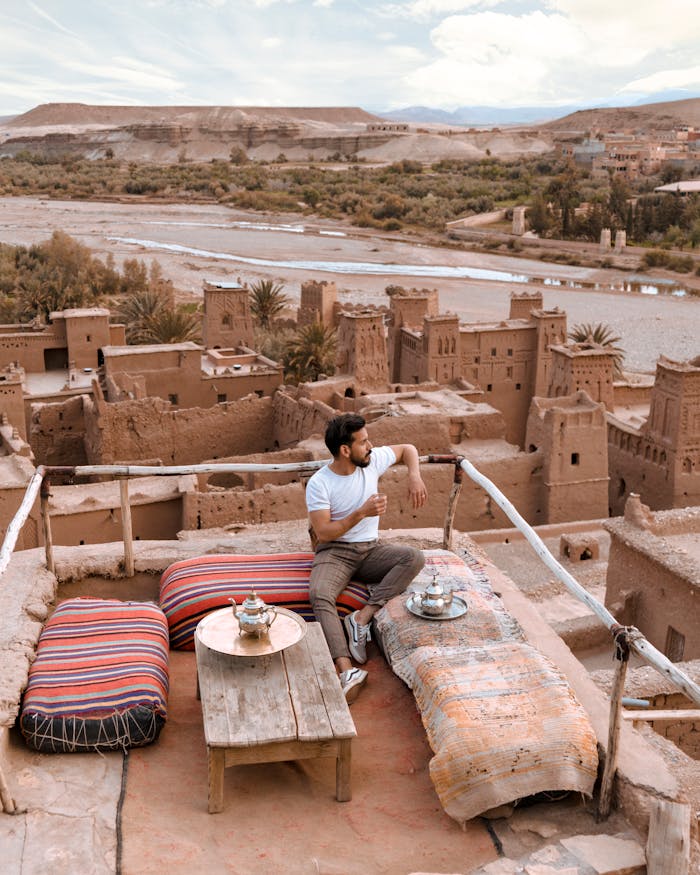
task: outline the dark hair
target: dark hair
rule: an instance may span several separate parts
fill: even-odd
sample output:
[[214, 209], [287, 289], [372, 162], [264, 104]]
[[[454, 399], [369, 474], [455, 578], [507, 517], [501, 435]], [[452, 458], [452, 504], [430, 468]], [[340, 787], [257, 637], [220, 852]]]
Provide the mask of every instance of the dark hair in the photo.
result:
[[334, 458], [338, 456], [341, 446], [344, 445], [350, 446], [353, 441], [353, 435], [365, 427], [365, 419], [358, 414], [352, 413], [348, 413], [337, 416], [330, 420], [327, 426], [325, 434], [325, 443], [331, 454]]

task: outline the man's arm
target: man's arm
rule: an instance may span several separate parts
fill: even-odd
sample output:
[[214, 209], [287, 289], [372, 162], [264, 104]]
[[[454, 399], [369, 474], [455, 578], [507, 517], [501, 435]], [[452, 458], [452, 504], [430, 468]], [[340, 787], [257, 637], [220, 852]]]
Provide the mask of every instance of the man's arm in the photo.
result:
[[308, 512], [310, 523], [319, 541], [324, 542], [336, 540], [360, 522], [364, 517], [381, 515], [385, 512], [387, 504], [386, 497], [376, 494], [369, 497], [361, 506], [346, 517], [338, 520], [332, 520], [330, 509], [322, 509]]
[[414, 509], [422, 507], [427, 502], [427, 490], [420, 474], [419, 455], [414, 445], [410, 444], [405, 444], [401, 445], [395, 445], [391, 447], [396, 457], [396, 462], [404, 462], [408, 471], [408, 494]]

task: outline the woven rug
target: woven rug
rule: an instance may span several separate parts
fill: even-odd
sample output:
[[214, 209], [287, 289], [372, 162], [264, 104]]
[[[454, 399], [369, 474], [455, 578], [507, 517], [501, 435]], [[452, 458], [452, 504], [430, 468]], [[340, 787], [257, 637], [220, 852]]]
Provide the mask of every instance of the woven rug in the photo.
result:
[[477, 558], [466, 556], [466, 561], [447, 551], [426, 551], [426, 566], [410, 588], [419, 591], [431, 580], [430, 569], [438, 566], [441, 586], [462, 596], [469, 608], [464, 616], [448, 621], [425, 620], [410, 613], [406, 606], [406, 593], [393, 599], [376, 616], [377, 635], [392, 670], [412, 689], [434, 756], [430, 764], [431, 779], [445, 811], [457, 821], [466, 821], [494, 807], [545, 791], [577, 791], [591, 795], [597, 774], [597, 740], [586, 714], [562, 673], [542, 654], [526, 642], [522, 630], [491, 588], [486, 567]]

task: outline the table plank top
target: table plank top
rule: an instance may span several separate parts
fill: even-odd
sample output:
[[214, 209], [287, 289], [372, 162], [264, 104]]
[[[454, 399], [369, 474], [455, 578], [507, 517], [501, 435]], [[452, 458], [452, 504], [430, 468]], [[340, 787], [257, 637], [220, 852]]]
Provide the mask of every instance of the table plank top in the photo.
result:
[[236, 657], [209, 649], [194, 635], [206, 742], [209, 747], [249, 747], [276, 742], [324, 740], [355, 737], [356, 731], [319, 623], [309, 623], [305, 637], [295, 645], [270, 656], [251, 658]]

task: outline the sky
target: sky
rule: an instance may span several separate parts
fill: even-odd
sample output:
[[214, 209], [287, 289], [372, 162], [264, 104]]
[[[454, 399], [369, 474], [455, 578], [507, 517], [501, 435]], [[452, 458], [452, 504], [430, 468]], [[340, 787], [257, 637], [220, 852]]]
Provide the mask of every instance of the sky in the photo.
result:
[[509, 107], [628, 104], [645, 95], [671, 89], [688, 89], [690, 96], [700, 95], [700, 17], [698, 0], [419, 0], [147, 0], [0, 0], [0, 115], [16, 115], [42, 103], [65, 102], [130, 105], [359, 106], [374, 112], [418, 105], [447, 109], [476, 105]]

